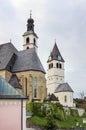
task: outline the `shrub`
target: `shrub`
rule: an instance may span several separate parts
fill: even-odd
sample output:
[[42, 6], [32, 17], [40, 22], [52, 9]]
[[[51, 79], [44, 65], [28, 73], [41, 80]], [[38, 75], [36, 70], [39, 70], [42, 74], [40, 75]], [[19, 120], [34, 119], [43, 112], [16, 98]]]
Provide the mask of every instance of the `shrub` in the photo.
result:
[[71, 109], [70, 107], [70, 115], [76, 117], [80, 116], [79, 115], [77, 110], [75, 109]]

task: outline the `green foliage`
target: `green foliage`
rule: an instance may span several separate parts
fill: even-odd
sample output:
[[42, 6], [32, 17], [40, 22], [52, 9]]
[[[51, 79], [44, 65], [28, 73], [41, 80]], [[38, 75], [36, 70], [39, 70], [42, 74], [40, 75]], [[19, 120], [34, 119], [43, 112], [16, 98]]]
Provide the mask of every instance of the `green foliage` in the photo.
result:
[[61, 121], [65, 121], [66, 120], [66, 116], [64, 110], [63, 110], [59, 108], [57, 108], [56, 115], [55, 114], [56, 118], [57, 119]]
[[71, 109], [70, 107], [70, 115], [74, 117], [78, 117], [79, 115], [77, 110], [75, 109]]
[[35, 116], [36, 115], [40, 116], [42, 113], [41, 114], [41, 109], [42, 103], [38, 103], [30, 102], [32, 103], [28, 103], [26, 107], [27, 111], [28, 111], [32, 112]]
[[26, 106], [26, 110], [30, 112], [33, 112], [33, 102], [29, 103], [27, 103]]
[[56, 124], [53, 114], [51, 114], [46, 117], [47, 121], [46, 127], [45, 125], [46, 130], [50, 130], [56, 127]]

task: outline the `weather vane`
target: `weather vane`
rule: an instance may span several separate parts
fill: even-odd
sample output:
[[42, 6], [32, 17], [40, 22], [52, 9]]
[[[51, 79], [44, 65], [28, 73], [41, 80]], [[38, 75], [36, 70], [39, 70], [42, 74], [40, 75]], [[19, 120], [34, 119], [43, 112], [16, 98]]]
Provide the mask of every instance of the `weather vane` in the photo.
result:
[[32, 10], [30, 10], [30, 19], [32, 15]]

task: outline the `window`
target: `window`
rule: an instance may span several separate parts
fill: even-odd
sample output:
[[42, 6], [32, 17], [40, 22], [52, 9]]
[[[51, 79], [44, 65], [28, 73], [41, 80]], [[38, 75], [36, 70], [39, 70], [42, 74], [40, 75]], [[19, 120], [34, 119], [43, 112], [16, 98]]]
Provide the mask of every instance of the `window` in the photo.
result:
[[67, 102], [67, 96], [65, 94], [64, 98], [64, 102]]
[[62, 66], [63, 65], [59, 64], [59, 68], [62, 68]]
[[62, 68], [62, 64], [60, 63], [56, 63], [56, 67], [61, 69]]
[[34, 98], [38, 97], [37, 96], [37, 78], [35, 76], [34, 81]]
[[53, 63], [52, 63], [50, 64], [49, 65], [49, 69], [53, 68]]
[[29, 36], [26, 40], [26, 43], [29, 43], [30, 39], [29, 41]]
[[56, 67], [59, 68], [59, 64], [57, 62]]
[[34, 45], [36, 45], [36, 41], [35, 38], [33, 39]]

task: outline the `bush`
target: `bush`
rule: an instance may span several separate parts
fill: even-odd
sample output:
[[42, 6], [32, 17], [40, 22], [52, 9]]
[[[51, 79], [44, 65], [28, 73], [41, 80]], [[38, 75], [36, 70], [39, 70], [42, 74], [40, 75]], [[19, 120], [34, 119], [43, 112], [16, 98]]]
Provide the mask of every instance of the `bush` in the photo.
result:
[[42, 113], [41, 114], [41, 109], [42, 103], [38, 103], [30, 102], [32, 103], [28, 103], [26, 107], [27, 111], [33, 112], [34, 115], [36, 115], [40, 116]]
[[70, 115], [76, 117], [80, 116], [79, 115], [77, 110], [75, 109], [71, 109], [70, 107]]
[[59, 108], [57, 108], [57, 109], [54, 116], [55, 116], [55, 118], [61, 121], [65, 121], [66, 120], [66, 116], [64, 110], [63, 110]]

